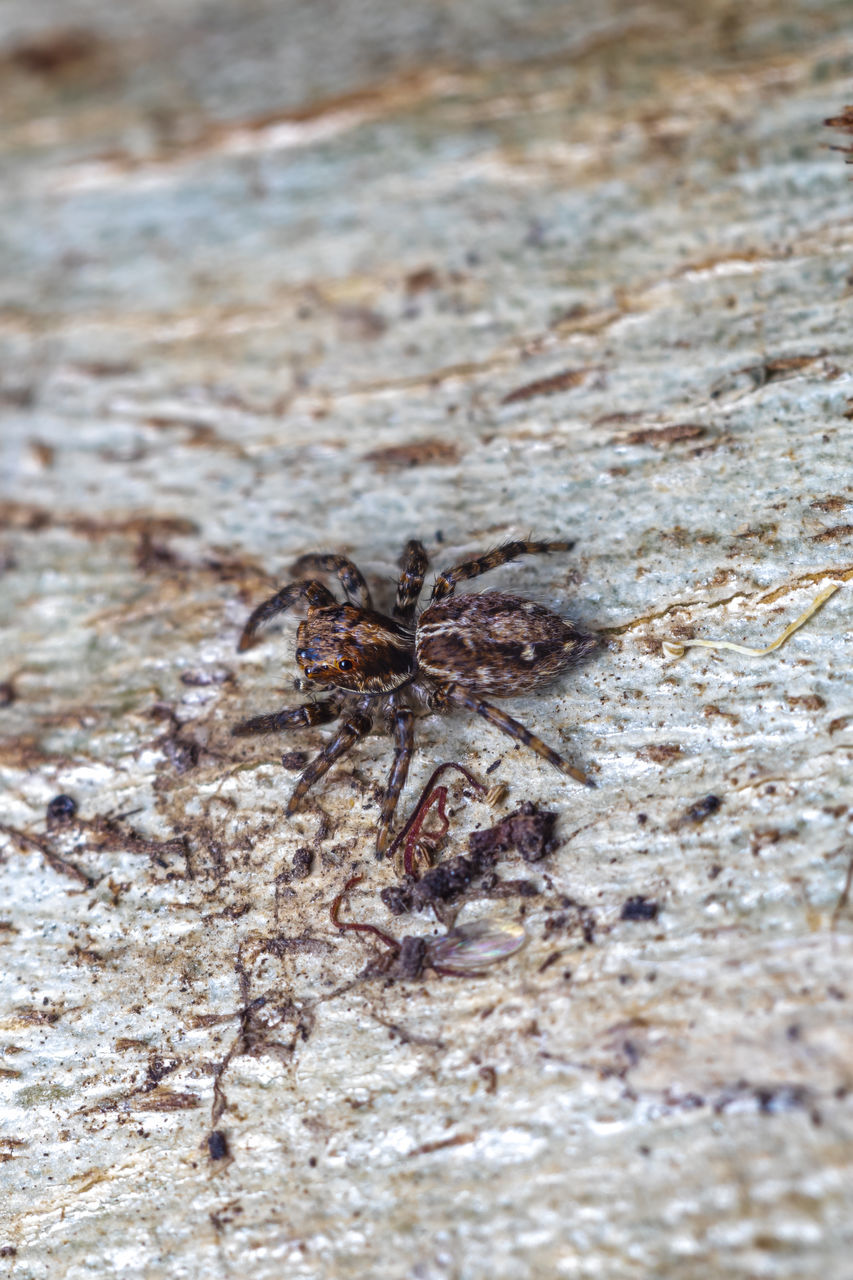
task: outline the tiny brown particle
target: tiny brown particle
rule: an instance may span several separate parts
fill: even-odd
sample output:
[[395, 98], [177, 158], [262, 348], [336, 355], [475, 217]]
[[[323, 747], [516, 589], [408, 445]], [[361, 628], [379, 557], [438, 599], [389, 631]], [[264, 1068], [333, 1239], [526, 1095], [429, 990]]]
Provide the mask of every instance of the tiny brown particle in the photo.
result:
[[519, 387], [506, 394], [500, 402], [505, 405], [519, 402], [540, 396], [555, 394], [578, 386], [592, 370], [584, 368], [563, 371], [553, 375], [534, 380]]

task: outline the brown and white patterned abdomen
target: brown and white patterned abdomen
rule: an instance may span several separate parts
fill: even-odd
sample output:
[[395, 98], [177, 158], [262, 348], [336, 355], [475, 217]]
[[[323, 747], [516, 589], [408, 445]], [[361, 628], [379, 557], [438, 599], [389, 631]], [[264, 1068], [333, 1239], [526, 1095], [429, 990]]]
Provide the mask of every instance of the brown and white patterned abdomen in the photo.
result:
[[506, 697], [520, 695], [550, 681], [594, 647], [596, 642], [541, 605], [520, 597], [499, 593], [453, 596], [428, 607], [417, 620], [416, 651], [418, 668], [442, 684], [459, 684], [472, 691]]

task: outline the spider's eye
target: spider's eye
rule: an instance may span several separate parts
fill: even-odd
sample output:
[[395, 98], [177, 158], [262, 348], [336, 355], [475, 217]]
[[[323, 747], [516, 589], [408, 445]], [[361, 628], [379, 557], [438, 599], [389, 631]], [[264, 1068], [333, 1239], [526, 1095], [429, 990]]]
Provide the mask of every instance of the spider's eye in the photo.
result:
[[308, 656], [308, 650], [304, 648], [298, 648], [295, 655], [297, 662], [303, 662], [307, 660]]
[[353, 666], [352, 660], [346, 658], [342, 658], [337, 662], [338, 669], [345, 672], [350, 670]]

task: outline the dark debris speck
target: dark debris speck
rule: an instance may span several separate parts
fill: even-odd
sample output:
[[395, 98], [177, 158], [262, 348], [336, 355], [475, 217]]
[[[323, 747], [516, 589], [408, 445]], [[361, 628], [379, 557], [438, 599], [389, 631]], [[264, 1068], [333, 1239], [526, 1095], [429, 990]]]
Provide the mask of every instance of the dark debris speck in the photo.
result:
[[486, 855], [496, 855], [510, 849], [516, 849], [526, 862], [535, 862], [552, 852], [556, 845], [553, 833], [557, 813], [538, 811], [532, 803], [527, 801], [516, 812], [507, 816], [494, 826], [481, 831], [473, 832], [469, 838], [469, 850], [474, 857], [482, 858]]
[[619, 919], [633, 921], [646, 921], [656, 919], [659, 911], [659, 905], [656, 901], [648, 900], [643, 894], [628, 898], [623, 905]]
[[294, 879], [303, 879], [310, 875], [312, 869], [314, 858], [313, 850], [307, 846], [303, 846], [296, 850], [293, 857], [292, 868], [292, 874]]
[[207, 1140], [208, 1152], [211, 1160], [216, 1161], [226, 1158], [229, 1153], [227, 1140], [225, 1135], [222, 1131], [214, 1130], [208, 1136]]
[[720, 809], [722, 802], [718, 795], [710, 794], [688, 808], [685, 813], [684, 818], [685, 822], [698, 823], [703, 821]]
[[60, 794], [51, 799], [47, 807], [47, 820], [49, 827], [70, 821], [76, 816], [78, 807], [76, 802], [70, 795]]
[[300, 770], [305, 766], [308, 760], [308, 756], [306, 752], [297, 750], [282, 753], [281, 760], [282, 766], [287, 770]]

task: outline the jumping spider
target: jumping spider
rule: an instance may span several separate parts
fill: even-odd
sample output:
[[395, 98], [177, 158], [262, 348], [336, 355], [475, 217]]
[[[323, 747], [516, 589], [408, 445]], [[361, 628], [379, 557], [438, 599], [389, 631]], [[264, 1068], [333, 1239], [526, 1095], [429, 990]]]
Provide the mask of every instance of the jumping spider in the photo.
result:
[[[454, 596], [456, 584], [477, 577], [522, 555], [570, 549], [570, 542], [513, 541], [438, 574], [426, 610], [415, 614], [429, 560], [420, 541], [410, 540], [403, 551], [393, 617], [374, 612], [370, 593], [362, 574], [348, 558], [333, 553], [302, 555], [291, 568], [300, 580], [289, 583], [253, 611], [241, 633], [239, 651], [249, 649], [260, 626], [298, 602], [307, 602], [308, 614], [298, 627], [296, 658], [304, 676], [296, 687], [319, 686], [331, 690], [328, 699], [245, 720], [232, 733], [242, 736], [320, 724], [342, 718], [338, 732], [301, 775], [285, 809], [293, 814], [313, 784], [370, 729], [377, 710], [383, 712], [395, 742], [395, 752], [378, 826], [377, 857], [386, 851], [396, 805], [407, 776], [413, 748], [413, 706], [439, 712], [465, 706], [582, 784], [589, 784], [587, 777], [512, 717], [483, 699], [484, 693], [504, 698], [524, 694], [553, 679], [587, 653], [596, 642], [541, 605], [517, 596], [495, 592]], [[349, 603], [340, 604], [321, 582], [301, 576], [310, 572], [336, 573]]]

